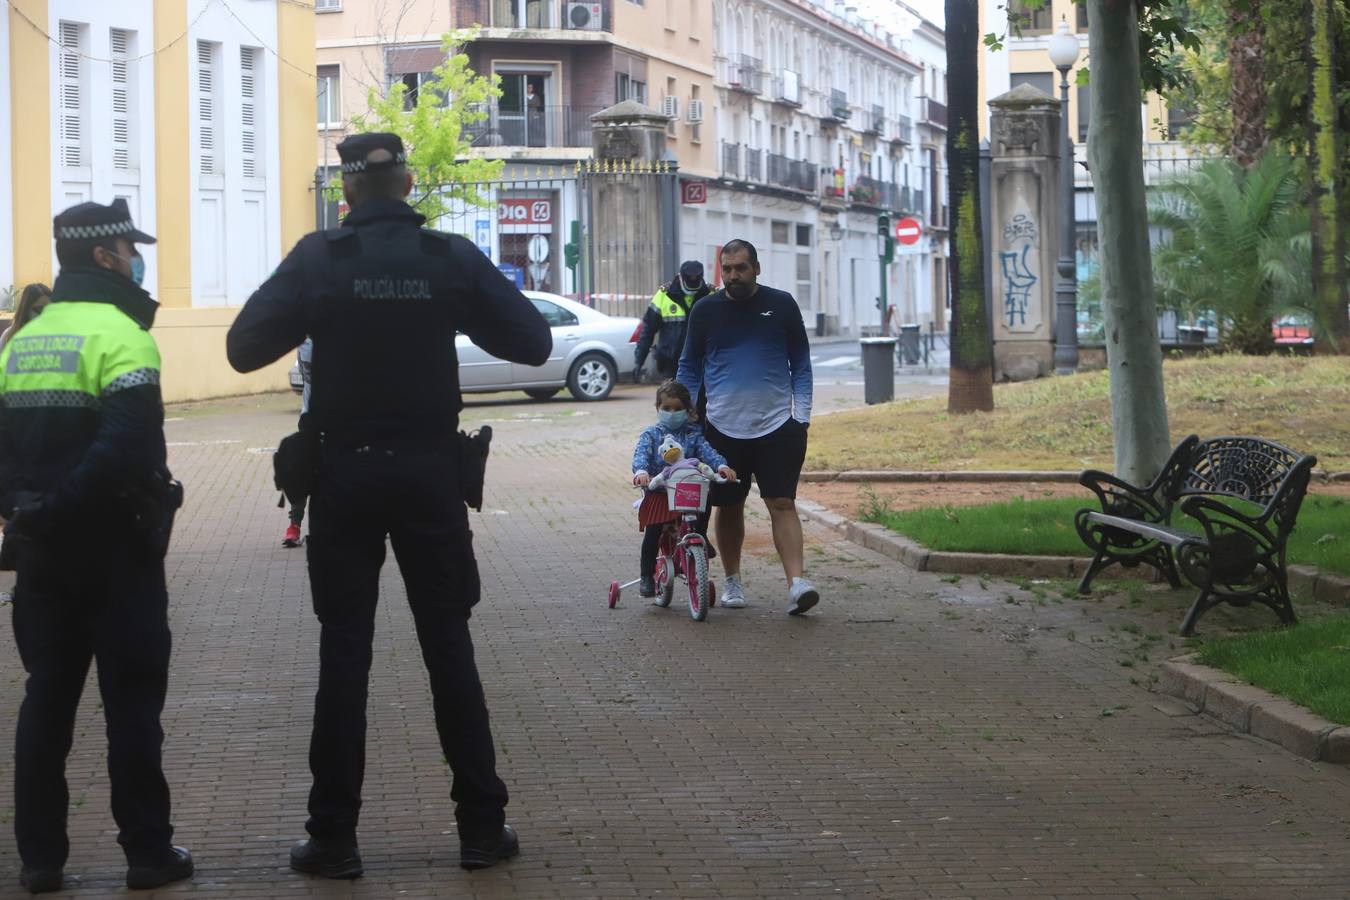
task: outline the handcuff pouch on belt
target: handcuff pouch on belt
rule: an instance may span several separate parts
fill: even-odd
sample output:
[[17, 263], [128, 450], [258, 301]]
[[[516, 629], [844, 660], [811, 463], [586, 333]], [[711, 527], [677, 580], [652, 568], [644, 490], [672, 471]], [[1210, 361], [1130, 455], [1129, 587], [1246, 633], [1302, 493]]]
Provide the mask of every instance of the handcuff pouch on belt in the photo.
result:
[[280, 441], [273, 457], [274, 471], [274, 484], [292, 504], [297, 505], [306, 501], [313, 491], [320, 462], [320, 433], [312, 429], [303, 429], [287, 436]]
[[475, 431], [467, 433], [463, 431], [458, 431], [458, 468], [461, 496], [468, 507], [481, 512], [483, 504], [483, 496], [486, 464], [493, 432], [490, 426], [484, 425]]

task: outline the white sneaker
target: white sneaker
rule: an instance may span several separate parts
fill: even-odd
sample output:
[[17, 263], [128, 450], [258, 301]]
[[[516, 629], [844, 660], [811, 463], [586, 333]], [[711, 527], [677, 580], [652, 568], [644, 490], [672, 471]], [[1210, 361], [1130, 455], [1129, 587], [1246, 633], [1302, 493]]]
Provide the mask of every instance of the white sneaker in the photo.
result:
[[739, 575], [730, 575], [725, 578], [721, 598], [719, 602], [721, 606], [728, 608], [743, 608], [748, 604]]
[[789, 591], [789, 601], [788, 611], [789, 615], [799, 615], [809, 610], [819, 602], [819, 594], [815, 587], [804, 577], [795, 577], [792, 582]]

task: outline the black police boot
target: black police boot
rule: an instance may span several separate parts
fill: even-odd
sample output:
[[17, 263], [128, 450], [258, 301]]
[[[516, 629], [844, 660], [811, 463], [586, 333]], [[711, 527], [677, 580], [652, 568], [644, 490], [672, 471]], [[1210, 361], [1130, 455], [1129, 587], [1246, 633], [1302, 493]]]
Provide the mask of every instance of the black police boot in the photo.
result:
[[169, 848], [170, 854], [162, 864], [151, 866], [132, 866], [128, 868], [126, 879], [127, 888], [135, 890], [156, 888], [191, 877], [194, 871], [193, 859], [187, 849], [175, 846]]
[[656, 591], [653, 577], [649, 576], [641, 576], [639, 581], [638, 590], [639, 596], [645, 598], [650, 598], [656, 596]]
[[483, 869], [494, 865], [498, 862], [518, 855], [520, 849], [518, 837], [511, 825], [504, 825], [500, 834], [495, 837], [477, 841], [462, 841], [460, 865], [467, 870]]
[[307, 874], [316, 874], [328, 879], [354, 879], [363, 875], [363, 866], [355, 840], [323, 840], [311, 838], [294, 845], [290, 852], [290, 864], [292, 869]]
[[63, 885], [63, 872], [61, 868], [46, 869], [42, 868], [30, 868], [26, 866], [21, 869], [20, 884], [32, 894], [50, 893], [60, 890]]

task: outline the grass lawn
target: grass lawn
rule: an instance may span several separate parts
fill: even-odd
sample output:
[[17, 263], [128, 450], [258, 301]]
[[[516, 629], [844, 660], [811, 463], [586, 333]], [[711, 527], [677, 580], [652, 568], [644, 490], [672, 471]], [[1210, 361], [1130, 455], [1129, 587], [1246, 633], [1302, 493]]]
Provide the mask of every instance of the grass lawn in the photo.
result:
[[1204, 644], [1199, 651], [1200, 661], [1240, 677], [1259, 687], [1288, 698], [1322, 716], [1343, 725], [1350, 725], [1350, 680], [1345, 676], [1350, 667], [1350, 617], [1338, 616], [1299, 624], [1286, 629], [1220, 638]]
[[[864, 509], [864, 517], [908, 536], [932, 550], [1040, 555], [1089, 556], [1073, 525], [1073, 516], [1079, 508], [1096, 505], [1095, 497], [1021, 500], [967, 507], [946, 507], [890, 512], [877, 502]], [[1314, 565], [1337, 573], [1350, 574], [1350, 500], [1324, 496], [1308, 496], [1301, 507], [1296, 528], [1289, 538], [1288, 553], [1290, 563]], [[1189, 522], [1199, 532], [1200, 525], [1178, 513], [1173, 522], [1184, 529]], [[1350, 666], [1350, 655], [1342, 661]]]
[[[900, 401], [821, 416], [812, 423], [806, 466], [807, 470], [890, 469], [943, 470], [981, 469], [1018, 470], [1113, 469], [1113, 440], [1107, 372], [1103, 371], [995, 386], [995, 411], [950, 417], [945, 398]], [[1350, 357], [1211, 357], [1168, 361], [1164, 368], [1172, 446], [1189, 433], [1207, 437], [1229, 434], [1258, 435], [1319, 456], [1319, 469], [1350, 471]]]

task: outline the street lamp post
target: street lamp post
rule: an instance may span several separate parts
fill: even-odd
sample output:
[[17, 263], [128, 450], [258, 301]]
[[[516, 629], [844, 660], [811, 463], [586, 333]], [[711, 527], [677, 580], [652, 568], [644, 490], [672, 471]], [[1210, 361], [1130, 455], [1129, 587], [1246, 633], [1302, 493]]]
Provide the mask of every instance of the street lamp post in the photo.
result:
[[1056, 32], [1048, 41], [1049, 56], [1061, 75], [1061, 218], [1060, 252], [1056, 288], [1056, 344], [1054, 359], [1056, 375], [1074, 374], [1079, 364], [1077, 337], [1076, 226], [1074, 167], [1074, 145], [1069, 128], [1069, 88], [1068, 73], [1078, 59], [1080, 48], [1077, 37], [1069, 31], [1067, 21], [1062, 18]]

